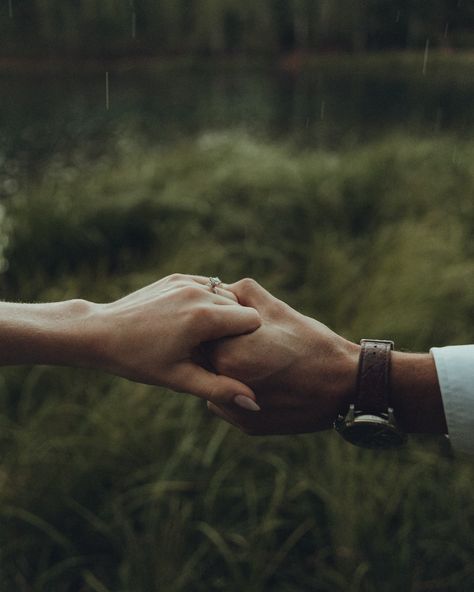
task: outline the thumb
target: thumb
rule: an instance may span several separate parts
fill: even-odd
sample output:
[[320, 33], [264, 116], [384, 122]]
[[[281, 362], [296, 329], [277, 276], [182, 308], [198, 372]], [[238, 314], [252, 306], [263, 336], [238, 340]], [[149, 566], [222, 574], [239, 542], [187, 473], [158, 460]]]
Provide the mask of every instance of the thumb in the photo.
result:
[[192, 362], [184, 362], [177, 367], [176, 372], [176, 379], [173, 387], [210, 401], [215, 404], [235, 405], [250, 411], [259, 411], [260, 408], [256, 402], [256, 397], [252, 390], [245, 384], [235, 379], [213, 373]]
[[202, 327], [201, 342], [214, 340], [222, 338], [250, 333], [254, 331], [260, 327], [262, 322], [260, 315], [254, 308], [242, 306], [238, 304], [232, 304], [224, 306], [215, 306], [211, 309], [212, 313], [211, 317], [204, 317], [202, 321], [206, 324]]

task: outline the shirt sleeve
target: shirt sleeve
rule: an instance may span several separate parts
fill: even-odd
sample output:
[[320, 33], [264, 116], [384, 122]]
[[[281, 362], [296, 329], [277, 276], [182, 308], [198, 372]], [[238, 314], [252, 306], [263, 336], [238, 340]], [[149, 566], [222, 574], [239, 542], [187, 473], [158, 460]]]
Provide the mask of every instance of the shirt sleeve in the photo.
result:
[[474, 455], [474, 344], [430, 349], [435, 361], [450, 440], [454, 450]]

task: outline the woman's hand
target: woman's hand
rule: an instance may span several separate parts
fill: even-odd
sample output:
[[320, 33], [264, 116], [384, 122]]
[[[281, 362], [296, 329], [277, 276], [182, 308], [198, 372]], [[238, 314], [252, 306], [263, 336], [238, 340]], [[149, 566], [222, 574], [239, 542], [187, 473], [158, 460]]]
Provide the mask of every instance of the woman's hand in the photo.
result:
[[258, 410], [252, 390], [239, 380], [216, 374], [205, 368], [206, 363], [200, 349], [202, 344], [216, 339], [250, 333], [257, 329], [261, 323], [260, 317], [254, 308], [239, 305], [234, 294], [221, 286], [212, 291], [208, 277], [175, 274], [167, 277], [112, 303], [93, 305], [87, 322], [93, 343], [90, 365], [138, 382], [165, 386], [175, 390], [187, 392], [217, 403], [228, 404], [233, 402], [248, 409]]
[[97, 304], [81, 300], [36, 304], [0, 303], [0, 365], [43, 364], [93, 368], [106, 371], [138, 382], [169, 387], [175, 390], [187, 392], [217, 403], [228, 404], [232, 402], [248, 409], [258, 410], [252, 390], [237, 379], [217, 375], [206, 368], [205, 358], [201, 354], [201, 346], [209, 341], [252, 332], [260, 326], [260, 317], [254, 308], [238, 305], [236, 296], [222, 286], [211, 289], [209, 278], [175, 274], [109, 304]]

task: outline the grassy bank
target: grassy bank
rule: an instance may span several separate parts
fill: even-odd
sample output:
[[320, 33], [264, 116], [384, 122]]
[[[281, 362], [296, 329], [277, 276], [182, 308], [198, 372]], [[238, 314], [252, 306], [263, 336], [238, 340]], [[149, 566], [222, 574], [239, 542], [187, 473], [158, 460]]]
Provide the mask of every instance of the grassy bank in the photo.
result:
[[[472, 464], [464, 459], [451, 460], [439, 454], [437, 442], [417, 442], [402, 452], [388, 455], [353, 450], [331, 434], [251, 439], [209, 417], [199, 401], [90, 372], [38, 368], [3, 371], [0, 386], [1, 413], [0, 510], [0, 589], [45, 592], [240, 591], [452, 591], [470, 590], [474, 586]], [[471, 238], [474, 221], [474, 144], [441, 137], [425, 141], [399, 135], [357, 150], [343, 152], [299, 151], [237, 133], [207, 134], [169, 150], [146, 147], [131, 138], [120, 140], [114, 152], [95, 161], [52, 161], [39, 180], [29, 182], [6, 205], [2, 229], [2, 291], [8, 299], [47, 300], [80, 296], [101, 302], [173, 271], [219, 274], [226, 282], [251, 274], [284, 299], [353, 339], [370, 336], [393, 337], [400, 347], [413, 349], [471, 341], [474, 322], [474, 255]]]

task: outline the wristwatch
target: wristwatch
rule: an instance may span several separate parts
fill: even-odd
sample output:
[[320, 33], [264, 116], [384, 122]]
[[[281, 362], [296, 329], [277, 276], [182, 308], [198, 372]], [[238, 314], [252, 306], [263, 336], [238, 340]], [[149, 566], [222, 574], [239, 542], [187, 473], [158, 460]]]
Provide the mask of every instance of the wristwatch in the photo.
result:
[[335, 429], [344, 439], [353, 444], [367, 448], [392, 448], [402, 446], [406, 441], [406, 436], [397, 424], [393, 409], [390, 405], [390, 372], [391, 352], [394, 347], [394, 341], [363, 339], [361, 345], [357, 383], [355, 398], [345, 415], [339, 415], [334, 424]]

